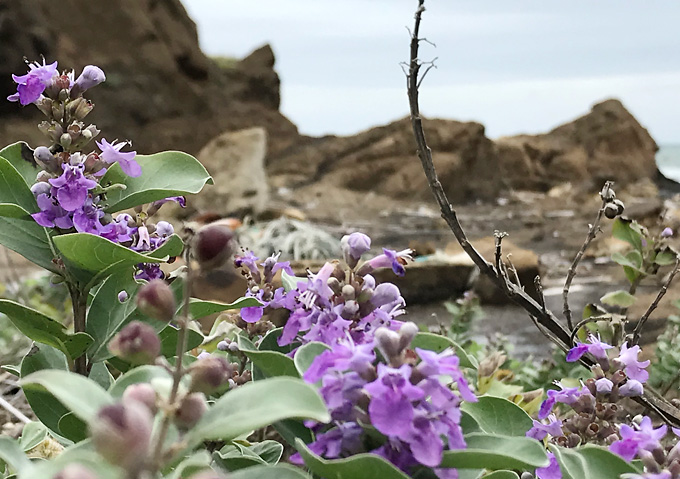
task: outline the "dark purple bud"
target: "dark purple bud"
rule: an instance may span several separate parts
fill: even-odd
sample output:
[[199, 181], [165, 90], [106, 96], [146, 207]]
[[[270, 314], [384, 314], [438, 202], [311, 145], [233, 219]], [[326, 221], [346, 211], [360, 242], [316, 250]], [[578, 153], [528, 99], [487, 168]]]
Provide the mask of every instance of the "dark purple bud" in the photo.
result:
[[354, 268], [363, 254], [370, 250], [371, 244], [371, 239], [363, 233], [356, 232], [349, 235], [345, 235], [341, 240], [341, 245], [344, 259], [350, 268]]
[[198, 360], [191, 365], [189, 369], [189, 374], [191, 378], [191, 383], [190, 390], [196, 392], [202, 392], [206, 394], [210, 394], [218, 389], [223, 385], [227, 383], [232, 376], [233, 370], [231, 366], [223, 357], [217, 356], [210, 356]]
[[128, 403], [130, 401], [136, 401], [147, 407], [152, 414], [156, 413], [158, 408], [156, 403], [157, 399], [157, 394], [153, 387], [148, 383], [136, 383], [138, 384], [133, 384], [127, 387], [124, 392], [122, 398], [124, 403]]
[[619, 214], [618, 212], [619, 210], [618, 206], [612, 203], [607, 203], [604, 210], [604, 214], [607, 218], [612, 219], [613, 219]]
[[233, 232], [228, 226], [217, 224], [209, 224], [199, 229], [194, 240], [194, 246], [193, 250], [195, 258], [203, 269], [212, 269], [220, 266], [226, 262], [232, 255], [233, 251], [232, 248]]
[[105, 81], [106, 79], [104, 72], [99, 67], [92, 65], [87, 65], [80, 74], [71, 90], [71, 97], [74, 98], [80, 95], [87, 90]]
[[148, 316], [154, 319], [165, 322], [169, 322], [173, 319], [176, 309], [176, 301], [172, 290], [169, 285], [162, 280], [158, 279], [154, 279], [141, 287], [136, 299], [138, 309]]
[[98, 477], [92, 470], [87, 467], [80, 464], [75, 463], [71, 463], [54, 476], [53, 475], [53, 479], [97, 479]]
[[120, 403], [102, 408], [90, 425], [92, 440], [96, 450], [110, 463], [120, 465], [126, 469], [135, 469], [147, 458], [152, 434], [152, 416], [147, 408], [136, 401]]
[[149, 364], [153, 363], [160, 353], [161, 347], [159, 336], [151, 326], [145, 323], [138, 321], [132, 321], [114, 336], [108, 346], [109, 351], [116, 356], [133, 364]]
[[207, 402], [204, 394], [199, 392], [186, 395], [182, 400], [176, 412], [174, 419], [177, 426], [182, 429], [190, 429], [196, 424], [207, 410]]

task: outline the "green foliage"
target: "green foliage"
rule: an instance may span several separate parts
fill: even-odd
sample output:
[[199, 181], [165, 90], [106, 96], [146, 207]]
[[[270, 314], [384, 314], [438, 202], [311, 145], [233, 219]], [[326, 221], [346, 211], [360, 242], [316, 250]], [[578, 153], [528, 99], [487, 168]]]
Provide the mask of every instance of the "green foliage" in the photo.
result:
[[420, 348], [434, 351], [439, 353], [451, 347], [458, 356], [460, 360], [460, 365], [465, 368], [476, 369], [478, 365], [476, 359], [468, 354], [463, 348], [448, 337], [426, 332], [421, 332], [416, 335], [411, 344], [412, 348]]
[[244, 445], [239, 442], [233, 442], [224, 446], [222, 449], [213, 453], [213, 457], [219, 465], [228, 471], [234, 471], [258, 465], [273, 465], [277, 464], [283, 453], [283, 445], [275, 441], [268, 440], [258, 443]]
[[278, 351], [264, 350], [257, 349], [248, 338], [242, 334], [238, 336], [238, 344], [240, 351], [248, 357], [255, 367], [257, 367], [264, 377], [268, 377], [287, 376], [297, 378], [301, 377], [300, 376], [295, 366], [293, 359]]
[[635, 303], [636, 298], [632, 295], [626, 291], [620, 290], [616, 290], [618, 291], [611, 292], [604, 295], [600, 300], [604, 305], [614, 306], [622, 308], [627, 308], [631, 306]]
[[[680, 315], [675, 314], [670, 316], [667, 320], [666, 326], [662, 334], [657, 339], [655, 354], [656, 360], [652, 361], [649, 382], [652, 387], [659, 388], [662, 393], [672, 391], [673, 396], [677, 397], [678, 386], [678, 380], [680, 380]], [[674, 303], [676, 307], [680, 308], [680, 300]]]
[[543, 445], [534, 439], [522, 437], [480, 433], [471, 433], [465, 436], [466, 449], [444, 451], [441, 467], [450, 467], [466, 469], [483, 469], [494, 470], [513, 469], [527, 471], [532, 471], [538, 467], [545, 467], [549, 462]]
[[603, 448], [592, 446], [588, 446], [577, 449], [568, 449], [552, 445], [549, 447], [559, 462], [563, 479], [581, 479], [587, 477], [596, 477], [599, 479], [619, 479], [620, 475], [626, 473], [641, 473], [638, 470], [618, 456]]
[[498, 434], [502, 435], [524, 437], [526, 433], [532, 426], [532, 420], [524, 410], [513, 403], [503, 398], [488, 396], [481, 396], [477, 403], [469, 402], [464, 402], [461, 406], [461, 410], [468, 415], [474, 420], [480, 431], [491, 434]]
[[135, 159], [143, 169], [140, 177], [130, 177], [125, 174], [117, 163], [108, 169], [101, 181], [101, 185], [114, 184], [123, 184], [125, 189], [114, 189], [107, 194], [108, 206], [104, 209], [109, 213], [113, 213], [140, 205], [164, 199], [168, 197], [199, 193], [206, 184], [212, 184], [212, 179], [202, 164], [192, 156], [182, 152], [172, 151], [167, 151], [149, 155], [137, 155]]

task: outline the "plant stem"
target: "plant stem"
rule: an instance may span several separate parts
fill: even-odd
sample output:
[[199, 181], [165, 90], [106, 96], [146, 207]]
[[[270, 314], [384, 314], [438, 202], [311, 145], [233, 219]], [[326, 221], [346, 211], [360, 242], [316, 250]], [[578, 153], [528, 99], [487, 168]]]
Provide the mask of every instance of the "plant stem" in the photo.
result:
[[188, 337], [187, 330], [190, 319], [189, 311], [192, 273], [191, 262], [188, 247], [185, 253], [186, 263], [186, 276], [183, 291], [183, 305], [181, 317], [177, 319], [179, 327], [176, 354], [176, 360], [175, 367], [173, 371], [173, 382], [170, 394], [168, 400], [168, 410], [163, 418], [156, 441], [152, 465], [156, 470], [160, 470], [162, 466], [163, 454], [163, 447], [174, 412], [178, 405], [177, 403], [179, 388], [184, 372], [182, 361], [182, 357], [187, 346], [188, 342]]
[[[84, 333], [86, 329], [87, 292], [80, 291], [77, 285], [69, 283], [69, 289], [71, 297], [74, 317], [74, 333]], [[84, 352], [81, 356], [74, 358], [74, 362], [73, 371], [79, 374], [86, 376], [88, 375], [87, 360], [86, 354]]]

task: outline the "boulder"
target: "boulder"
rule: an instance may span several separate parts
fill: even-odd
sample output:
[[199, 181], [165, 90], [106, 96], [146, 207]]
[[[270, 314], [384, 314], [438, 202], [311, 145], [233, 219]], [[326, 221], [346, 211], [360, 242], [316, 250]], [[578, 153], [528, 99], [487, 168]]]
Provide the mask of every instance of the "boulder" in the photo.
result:
[[262, 126], [234, 132], [228, 131], [210, 141], [198, 154], [198, 158], [214, 179], [214, 184], [206, 187], [204, 191], [192, 201], [192, 206], [201, 211], [210, 211], [222, 216], [233, 214], [241, 216], [247, 213], [258, 214], [267, 208], [269, 200], [269, 190], [264, 163], [266, 153], [267, 139], [266, 130]]
[[655, 155], [658, 147], [649, 134], [618, 100], [610, 99], [593, 106], [591, 112], [573, 121], [560, 126], [545, 134], [535, 135], [521, 135], [497, 139], [500, 169], [505, 172], [508, 185], [514, 188], [535, 186], [548, 188], [566, 181], [585, 184], [589, 189], [599, 189], [605, 180], [614, 180], [619, 187], [646, 178], [656, 179], [657, 174]]
[[[273, 154], [269, 157], [268, 168], [271, 175], [277, 177], [277, 186], [293, 187], [318, 182], [340, 186], [351, 190], [377, 193], [395, 198], [432, 199], [420, 163], [415, 154], [416, 149], [409, 118], [405, 118], [384, 126], [378, 127], [347, 137], [330, 136], [321, 138], [309, 138], [277, 155]], [[497, 169], [498, 157], [492, 141], [486, 137], [483, 125], [473, 122], [433, 119], [424, 122], [424, 129], [433, 155], [439, 178], [450, 200], [456, 202], [465, 202], [477, 199], [490, 199], [496, 196], [501, 186], [501, 172]]]

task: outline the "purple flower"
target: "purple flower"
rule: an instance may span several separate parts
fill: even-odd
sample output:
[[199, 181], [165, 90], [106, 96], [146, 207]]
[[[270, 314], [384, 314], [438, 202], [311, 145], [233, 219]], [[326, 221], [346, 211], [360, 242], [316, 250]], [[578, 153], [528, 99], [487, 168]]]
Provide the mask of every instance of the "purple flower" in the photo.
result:
[[87, 198], [85, 202], [80, 209], [74, 212], [73, 220], [73, 224], [78, 232], [89, 233], [105, 237], [112, 234], [114, 227], [113, 223], [105, 226], [101, 224], [101, 218], [105, 215], [104, 211], [95, 206], [90, 198]]
[[544, 439], [548, 435], [555, 437], [559, 437], [563, 435], [562, 426], [562, 421], [558, 419], [553, 413], [548, 418], [548, 423], [546, 424], [536, 420], [533, 420], [533, 427], [526, 433], [526, 437], [533, 438], [540, 441]]
[[363, 388], [371, 395], [371, 399], [368, 410], [372, 425], [383, 434], [406, 440], [410, 434], [415, 413], [412, 401], [424, 399], [424, 392], [410, 383], [411, 369], [409, 365], [404, 365], [397, 369], [378, 363], [378, 378]]
[[123, 172], [130, 177], [138, 177], [142, 175], [142, 170], [139, 164], [134, 159], [136, 155], [135, 151], [123, 153], [119, 151], [128, 143], [127, 141], [108, 143], [106, 139], [102, 139], [102, 142], [95, 142], [102, 152], [99, 156], [101, 160], [108, 164], [118, 162]]
[[477, 398], [471, 390], [463, 374], [459, 368], [459, 358], [454, 354], [452, 350], [448, 349], [438, 354], [432, 351], [416, 348], [414, 349], [422, 361], [417, 367], [418, 371], [425, 376], [449, 376], [457, 383], [459, 392], [463, 399], [470, 402], [477, 402]]
[[607, 378], [603, 377], [604, 378], [596, 379], [595, 384], [597, 393], [602, 394], [606, 394], [611, 393], [613, 386], [613, 382]]
[[39, 194], [36, 199], [38, 206], [41, 211], [31, 215], [38, 224], [44, 227], [57, 227], [63, 229], [70, 229], [74, 224], [69, 212], [64, 209], [47, 194]]
[[159, 264], [155, 263], [140, 263], [136, 265], [138, 271], [135, 275], [135, 279], [150, 281], [154, 279], [163, 279], [165, 276]]
[[88, 191], [97, 185], [96, 181], [86, 178], [83, 173], [83, 169], [82, 165], [72, 166], [68, 164], [62, 164], [63, 172], [61, 176], [55, 179], [50, 179], [49, 182], [56, 190], [56, 197], [62, 207], [68, 211], [74, 211], [82, 207], [88, 196]]
[[399, 276], [404, 276], [405, 272], [404, 266], [408, 260], [412, 260], [411, 253], [414, 252], [410, 249], [403, 250], [399, 252], [383, 248], [383, 254], [375, 257], [367, 262], [373, 269], [391, 267], [395, 274]]
[[13, 80], [17, 83], [17, 93], [6, 97], [9, 101], [14, 102], [18, 101], [24, 106], [33, 103], [39, 99], [51, 80], [57, 74], [57, 61], [47, 66], [44, 59], [42, 65], [36, 62], [29, 64], [29, 72], [21, 76], [12, 75]]
[[549, 452], [547, 453], [550, 463], [545, 467], [535, 469], [535, 474], [538, 479], [561, 479], [562, 475], [560, 469], [559, 464], [553, 453]]
[[159, 221], [156, 225], [156, 229], [155, 233], [162, 238], [166, 238], [170, 236], [174, 233], [174, 227], [169, 222], [165, 221]]
[[83, 70], [75, 82], [74, 86], [79, 94], [105, 81], [106, 79], [104, 72], [99, 67], [92, 65], [86, 65]]
[[330, 370], [331, 371], [343, 372], [349, 370], [357, 372], [361, 374], [369, 368], [376, 358], [373, 343], [356, 345], [350, 336], [333, 345], [331, 349], [323, 352], [315, 358], [303, 377], [306, 382], [314, 383]]
[[[240, 315], [243, 320], [248, 323], [254, 323], [258, 321], [262, 318], [264, 310], [264, 306], [255, 306], [253, 307], [245, 307], [240, 309]], [[260, 289], [256, 295], [252, 295], [249, 290], [246, 296], [248, 297], [254, 297], [258, 299], [262, 304], [263, 302], [264, 289]]]
[[[362, 445], [361, 440], [363, 429], [355, 422], [350, 422], [341, 424], [327, 432], [319, 434], [314, 442], [308, 445], [309, 449], [316, 454], [330, 459], [339, 457], [342, 455], [349, 455], [360, 451]], [[304, 463], [298, 452], [289, 458], [294, 464], [303, 465]]]
[[130, 227], [129, 222], [133, 219], [130, 215], [122, 212], [121, 214], [117, 215], [116, 219], [109, 224], [111, 226], [110, 230], [99, 234], [100, 235], [116, 243], [122, 243], [132, 241], [132, 235], [137, 231], [137, 227]]
[[374, 293], [370, 300], [370, 301], [375, 307], [379, 307], [396, 303], [405, 304], [404, 298], [401, 295], [399, 288], [395, 285], [391, 283], [381, 283], [375, 288]]
[[673, 235], [673, 231], [670, 227], [666, 227], [661, 233], [660, 237], [665, 238], [672, 237]]
[[364, 253], [370, 250], [371, 244], [371, 238], [361, 232], [356, 232], [349, 235], [345, 235], [341, 240], [341, 245], [344, 258], [348, 264], [353, 263], [354, 266]]
[[309, 273], [309, 278], [308, 283], [304, 292], [302, 292], [299, 298], [302, 304], [309, 308], [310, 308], [320, 297], [323, 303], [328, 303], [333, 294], [333, 292], [327, 283], [335, 268], [334, 263], [326, 262], [317, 274]]
[[619, 392], [621, 396], [628, 397], [641, 396], [643, 393], [643, 384], [636, 380], [629, 378], [624, 385], [619, 388]]
[[578, 343], [574, 348], [570, 349], [566, 356], [566, 362], [574, 362], [580, 359], [585, 353], [589, 353], [599, 359], [607, 359], [607, 355], [606, 350], [614, 347], [603, 342], [598, 338], [591, 334], [588, 338], [590, 344], [582, 343]]
[[183, 196], [175, 196], [171, 197], [168, 197], [164, 199], [155, 201], [152, 204], [150, 209], [152, 208], [156, 209], [160, 208], [163, 204], [171, 202], [177, 202], [182, 208], [186, 208], [186, 198]]
[[663, 425], [658, 428], [654, 429], [650, 418], [645, 416], [639, 425], [635, 428], [624, 424], [620, 426], [620, 432], [621, 440], [615, 442], [609, 446], [610, 451], [618, 455], [627, 461], [633, 460], [640, 450], [650, 451], [662, 447], [660, 441], [666, 434], [667, 430], [667, 426]]
[[538, 417], [540, 419], [545, 419], [550, 413], [556, 403], [572, 404], [582, 395], [586, 393], [578, 388], [565, 388], [561, 383], [557, 382], [555, 383], [562, 389], [558, 391], [553, 389], [546, 391], [547, 399], [543, 401], [540, 407]]
[[640, 347], [637, 345], [629, 348], [626, 341], [621, 346], [619, 358], [617, 358], [625, 367], [624, 371], [629, 378], [640, 382], [641, 383], [645, 383], [649, 377], [649, 373], [644, 368], [648, 367], [651, 361], [647, 360], [642, 362], [638, 361], [638, 355], [640, 351]]

